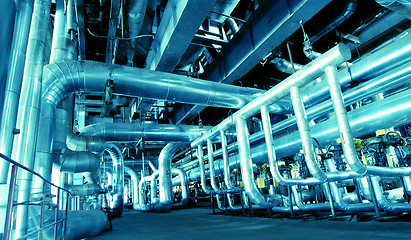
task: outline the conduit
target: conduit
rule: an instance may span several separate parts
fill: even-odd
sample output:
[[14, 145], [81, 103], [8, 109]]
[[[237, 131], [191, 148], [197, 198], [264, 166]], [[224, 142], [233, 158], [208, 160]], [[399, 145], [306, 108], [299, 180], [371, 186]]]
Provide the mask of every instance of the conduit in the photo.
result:
[[376, 0], [377, 3], [384, 7], [389, 9], [406, 17], [409, 19], [411, 19], [411, 1], [409, 0]]

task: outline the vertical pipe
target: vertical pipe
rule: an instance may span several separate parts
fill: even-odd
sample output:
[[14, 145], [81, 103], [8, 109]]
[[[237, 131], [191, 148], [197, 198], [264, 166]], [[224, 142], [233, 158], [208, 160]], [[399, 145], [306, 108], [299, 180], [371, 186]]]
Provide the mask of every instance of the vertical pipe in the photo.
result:
[[333, 104], [340, 134], [344, 155], [351, 169], [361, 175], [365, 174], [367, 170], [365, 166], [359, 161], [355, 148], [354, 140], [352, 136], [349, 122], [347, 116], [345, 105], [342, 97], [342, 93], [340, 83], [337, 77], [337, 68], [334, 66], [329, 66], [325, 68], [325, 75], [327, 82], [329, 86], [329, 90]]
[[313, 176], [321, 181], [325, 181], [327, 179], [327, 175], [320, 169], [316, 161], [316, 156], [311, 135], [307, 117], [303, 103], [300, 89], [297, 87], [291, 87], [291, 97], [292, 103], [297, 121], [298, 130], [301, 138], [304, 155], [308, 169]]
[[[34, 6], [34, 10], [27, 49], [25, 66], [22, 85], [21, 98], [19, 105], [16, 128], [20, 130], [20, 134], [14, 139], [13, 154], [13, 158], [30, 169], [34, 168], [35, 146], [40, 115], [40, 103], [42, 84], [43, 63], [45, 43], [48, 27], [50, 20], [50, 10], [51, 0], [35, 0]], [[16, 216], [16, 237], [22, 236], [27, 232], [28, 222], [28, 206], [21, 205], [17, 207]], [[18, 202], [25, 202], [29, 200], [31, 191], [32, 175], [25, 171], [19, 177], [19, 193]]]
[[221, 190], [218, 185], [216, 179], [215, 171], [215, 167], [213, 153], [214, 153], [212, 140], [208, 139], [207, 142], [207, 146], [208, 152], [207, 150], [209, 166], [210, 174], [210, 179], [211, 185], [214, 191], [220, 193], [221, 191]]
[[[236, 121], [236, 126], [238, 146], [239, 151], [242, 179], [244, 184], [244, 188], [246, 192], [248, 197], [256, 204], [262, 207], [269, 207], [271, 206], [266, 200], [262, 194], [260, 193], [255, 184], [254, 174], [253, 170], [253, 166], [250, 149], [249, 140], [247, 134], [247, 129], [246, 120], [240, 117], [237, 117], [235, 123]], [[251, 208], [251, 202], [250, 205]]]
[[[11, 156], [13, 146], [14, 132], [16, 125], [21, 87], [24, 69], [29, 32], [33, 9], [33, 0], [23, 0], [18, 2], [18, 7], [13, 35], [12, 52], [4, 96], [4, 104], [1, 121], [0, 134], [0, 152], [9, 157]], [[0, 158], [0, 184], [7, 183], [9, 168], [9, 162], [8, 162]]]
[[197, 147], [197, 156], [199, 161], [201, 176], [201, 185], [204, 192], [209, 195], [211, 194], [215, 194], [215, 192], [208, 187], [206, 183], [205, 169], [203, 155], [204, 155], [203, 151], [203, 147], [200, 143]]

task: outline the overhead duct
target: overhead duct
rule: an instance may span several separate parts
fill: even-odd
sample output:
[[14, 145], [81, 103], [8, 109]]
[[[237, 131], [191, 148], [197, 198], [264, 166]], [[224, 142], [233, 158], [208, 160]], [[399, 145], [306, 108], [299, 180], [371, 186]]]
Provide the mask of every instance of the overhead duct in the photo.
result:
[[402, 15], [408, 18], [409, 19], [411, 19], [411, 1], [409, 0], [376, 0], [376, 2], [382, 6]]
[[190, 142], [200, 136], [206, 131], [212, 129], [208, 125], [201, 128], [197, 126], [187, 125], [174, 125], [151, 123], [97, 123], [95, 124], [89, 125], [79, 130], [80, 135], [85, 136], [92, 136], [101, 138], [107, 141], [136, 141], [142, 138], [146, 141]]
[[128, 36], [131, 38], [130, 41], [132, 48], [135, 49], [136, 47], [137, 41], [137, 37], [142, 27], [145, 16], [148, 0], [129, 0], [125, 2], [125, 3], [127, 11], [126, 17], [126, 21], [128, 28]]

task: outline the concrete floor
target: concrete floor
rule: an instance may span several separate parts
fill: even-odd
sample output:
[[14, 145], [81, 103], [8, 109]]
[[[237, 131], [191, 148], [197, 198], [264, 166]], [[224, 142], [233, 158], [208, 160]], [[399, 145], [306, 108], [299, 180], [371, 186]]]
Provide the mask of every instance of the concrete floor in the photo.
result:
[[153, 213], [149, 212], [145, 213], [136, 211], [126, 210], [121, 218], [113, 220], [113, 230], [104, 232], [97, 236], [90, 239], [94, 240], [113, 239], [119, 240], [128, 239], [188, 239], [192, 240], [199, 239], [209, 240], [224, 239], [234, 239], [238, 240], [243, 239], [295, 239], [314, 240], [325, 239], [342, 239], [346, 240], [363, 239], [410, 239], [411, 235], [411, 222], [378, 222], [374, 221], [366, 222], [354, 222], [323, 220], [308, 220], [281, 218], [264, 218], [239, 216], [211, 215], [212, 209], [197, 208], [195, 209], [176, 210], [168, 213]]

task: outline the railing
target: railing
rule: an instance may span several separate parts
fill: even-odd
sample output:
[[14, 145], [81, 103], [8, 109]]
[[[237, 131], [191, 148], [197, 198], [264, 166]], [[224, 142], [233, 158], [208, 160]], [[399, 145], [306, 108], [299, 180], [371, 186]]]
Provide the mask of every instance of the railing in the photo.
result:
[[[38, 233], [38, 239], [43, 239], [43, 230], [54, 226], [54, 239], [58, 239], [58, 224], [63, 223], [63, 240], [67, 239], [66, 238], [66, 234], [68, 206], [71, 194], [68, 190], [55, 185], [43, 177], [38, 173], [31, 170], [23, 165], [0, 153], [0, 157], [6, 161], [10, 162], [12, 164], [10, 180], [9, 192], [7, 205], [6, 210], [6, 214], [3, 239], [8, 240], [11, 238], [11, 234], [13, 215], [13, 207], [19, 205], [36, 205], [40, 204], [41, 208], [39, 223], [39, 227], [24, 235], [17, 238], [18, 239], [24, 239], [37, 233]], [[18, 203], [14, 202], [16, 187], [17, 177], [17, 173], [19, 168], [20, 168], [30, 173], [39, 178], [43, 181], [43, 191], [42, 193], [43, 197], [39, 198], [38, 201], [33, 201]], [[55, 208], [54, 222], [44, 225], [44, 212], [46, 204], [52, 206]], [[57, 188], [57, 205], [52, 204], [51, 198], [46, 197], [46, 193], [47, 185]], [[59, 219], [59, 209], [58, 204], [60, 201], [61, 193], [64, 192], [68, 195], [65, 202], [65, 212], [63, 218]]]

